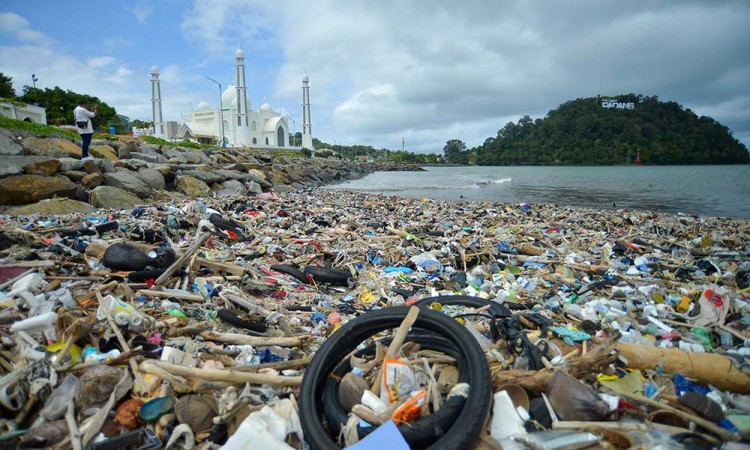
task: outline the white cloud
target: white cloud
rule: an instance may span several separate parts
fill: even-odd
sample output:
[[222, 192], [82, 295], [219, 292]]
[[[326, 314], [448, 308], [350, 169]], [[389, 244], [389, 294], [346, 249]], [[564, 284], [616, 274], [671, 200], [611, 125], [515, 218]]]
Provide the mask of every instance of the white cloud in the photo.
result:
[[151, 16], [153, 12], [153, 9], [149, 2], [142, 0], [138, 1], [131, 11], [137, 22], [143, 24], [146, 22], [147, 18]]
[[91, 68], [101, 68], [117, 63], [117, 59], [111, 56], [102, 56], [100, 57], [94, 57], [87, 59], [87, 66]]
[[28, 20], [14, 13], [2, 12], [0, 15], [0, 31], [11, 35], [13, 38], [24, 42], [40, 44], [49, 44], [53, 41], [47, 35], [37, 30], [32, 29]]

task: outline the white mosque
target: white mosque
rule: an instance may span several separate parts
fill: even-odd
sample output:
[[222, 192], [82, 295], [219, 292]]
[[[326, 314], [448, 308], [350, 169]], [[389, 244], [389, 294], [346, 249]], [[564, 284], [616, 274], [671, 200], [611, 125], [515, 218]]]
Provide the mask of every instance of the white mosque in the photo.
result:
[[265, 103], [256, 111], [252, 110], [247, 94], [244, 58], [244, 52], [239, 48], [235, 54], [236, 63], [235, 72], [236, 85], [231, 85], [222, 93], [220, 103], [216, 108], [202, 101], [188, 113], [183, 113], [178, 122], [163, 122], [161, 102], [162, 104], [158, 67], [151, 68], [153, 132], [154, 136], [166, 139], [175, 138], [179, 140], [188, 139], [206, 143], [221, 142], [222, 133], [225, 145], [236, 147], [260, 147], [264, 148], [299, 147], [313, 150], [310, 119], [309, 82], [307, 75], [302, 78], [303, 99], [302, 104], [303, 121], [302, 126], [302, 143], [289, 143], [289, 118], [273, 110], [269, 104]]

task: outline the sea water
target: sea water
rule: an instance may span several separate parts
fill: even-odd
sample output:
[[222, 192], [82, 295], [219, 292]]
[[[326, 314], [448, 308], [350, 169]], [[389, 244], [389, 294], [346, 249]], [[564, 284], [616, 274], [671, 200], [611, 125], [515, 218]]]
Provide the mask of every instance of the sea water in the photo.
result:
[[515, 204], [527, 203], [531, 205], [541, 203], [602, 209], [637, 209], [668, 213], [739, 218], [750, 218], [750, 165], [728, 166], [632, 166], [580, 167], [498, 166], [425, 167], [425, 172], [377, 172], [360, 179], [334, 185], [329, 188], [417, 198], [429, 198], [453, 201], [488, 201]]

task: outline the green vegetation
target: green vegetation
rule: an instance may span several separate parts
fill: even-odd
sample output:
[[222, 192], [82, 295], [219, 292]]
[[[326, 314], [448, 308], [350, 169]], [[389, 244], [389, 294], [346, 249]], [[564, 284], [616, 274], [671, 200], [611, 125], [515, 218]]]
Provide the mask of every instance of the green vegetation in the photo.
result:
[[12, 84], [12, 78], [7, 76], [0, 72], [0, 98], [15, 98], [15, 91]]
[[376, 149], [371, 146], [359, 145], [348, 146], [346, 145], [330, 144], [313, 137], [313, 144], [316, 149], [316, 154], [318, 157], [333, 156], [333, 153], [326, 152], [326, 149], [331, 150], [345, 158], [353, 160], [356, 159], [364, 159], [376, 161], [390, 161], [408, 164], [434, 164], [442, 162], [442, 155], [435, 154], [413, 153], [406, 150], [401, 150], [395, 151], [383, 148], [381, 149]]
[[733, 137], [730, 130], [710, 117], [700, 116], [674, 102], [660, 102], [658, 98], [630, 94], [616, 97], [618, 102], [633, 103], [633, 109], [606, 108], [601, 105], [605, 97], [587, 98], [570, 101], [549, 112], [545, 118], [534, 120], [525, 115], [516, 123], [510, 122], [498, 132], [496, 137], [489, 138], [479, 147], [457, 153], [451, 147], [451, 158], [446, 152], [446, 160], [464, 157], [466, 162], [482, 165], [612, 165], [631, 164], [639, 151], [642, 164], [748, 164], [750, 159], [747, 148]]
[[101, 101], [96, 97], [76, 93], [69, 90], [64, 90], [56, 86], [54, 89], [45, 88], [44, 90], [27, 86], [23, 88], [23, 95], [18, 98], [21, 101], [46, 108], [47, 122], [53, 125], [72, 125], [74, 121], [73, 116], [73, 111], [80, 101], [86, 101], [89, 105], [89, 107], [98, 106], [98, 112], [96, 116], [92, 121], [94, 129], [102, 129], [111, 122], [119, 122], [115, 108], [112, 107]]
[[216, 147], [213, 145], [204, 145], [187, 140], [180, 141], [176, 142], [169, 141], [164, 139], [158, 138], [151, 136], [143, 136], [142, 139], [146, 142], [152, 144], [170, 147], [180, 147], [198, 149], [207, 148], [211, 148]]
[[12, 129], [26, 131], [41, 136], [58, 136], [74, 140], [80, 140], [80, 136], [77, 132], [48, 125], [44, 125], [10, 118], [4, 116], [0, 116], [0, 128]]

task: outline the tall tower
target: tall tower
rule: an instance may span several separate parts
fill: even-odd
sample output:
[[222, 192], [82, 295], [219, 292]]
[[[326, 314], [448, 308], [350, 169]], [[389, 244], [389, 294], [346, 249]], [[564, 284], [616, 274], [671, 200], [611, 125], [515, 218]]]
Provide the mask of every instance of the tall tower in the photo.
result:
[[244, 51], [238, 48], [235, 54], [236, 60], [236, 92], [237, 108], [236, 115], [237, 139], [236, 143], [247, 146], [250, 142], [250, 130], [248, 114], [249, 110], [249, 103], [247, 99], [247, 90], [245, 74]]
[[309, 78], [306, 73], [302, 79], [302, 111], [303, 115], [302, 132], [302, 147], [307, 149], [314, 150], [311, 129], [310, 107], [309, 88]]
[[159, 71], [157, 67], [153, 66], [150, 71], [151, 76], [152, 94], [152, 115], [154, 132], [154, 136], [160, 138], [165, 139], [165, 134], [162, 110], [162, 102], [160, 88]]

